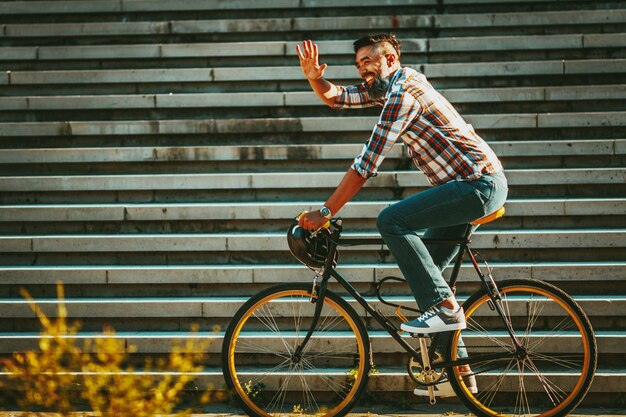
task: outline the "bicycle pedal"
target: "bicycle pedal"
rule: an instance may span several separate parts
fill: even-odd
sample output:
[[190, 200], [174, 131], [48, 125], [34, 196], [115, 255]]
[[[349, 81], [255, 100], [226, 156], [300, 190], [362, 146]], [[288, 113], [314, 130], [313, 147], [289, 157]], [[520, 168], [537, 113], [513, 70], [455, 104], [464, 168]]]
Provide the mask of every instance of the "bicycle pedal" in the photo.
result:
[[431, 337], [431, 335], [429, 334], [423, 334], [413, 333], [409, 333], [410, 336], [414, 338], [426, 338], [430, 339]]

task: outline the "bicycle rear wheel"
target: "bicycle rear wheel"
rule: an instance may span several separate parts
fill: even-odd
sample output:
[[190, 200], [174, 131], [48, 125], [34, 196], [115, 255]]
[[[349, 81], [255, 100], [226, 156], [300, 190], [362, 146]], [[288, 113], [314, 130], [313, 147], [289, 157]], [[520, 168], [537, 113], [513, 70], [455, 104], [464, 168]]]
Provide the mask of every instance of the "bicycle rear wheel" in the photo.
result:
[[370, 347], [367, 332], [361, 320], [352, 307], [336, 294], [327, 291], [319, 320], [312, 336], [299, 358], [293, 353], [305, 337], [311, 324], [317, 302], [311, 302], [310, 285], [287, 284], [270, 288], [251, 298], [237, 311], [226, 332], [222, 348], [222, 364], [226, 384], [238, 399], [247, 413], [253, 416], [306, 415], [342, 416], [352, 408], [366, 387], [370, 368]]
[[[524, 349], [518, 354], [502, 320], [498, 315], [484, 289], [471, 296], [463, 305], [468, 328], [453, 332], [447, 356], [455, 361], [458, 357], [457, 343], [461, 337], [470, 358], [478, 360], [471, 363], [471, 369], [476, 378], [478, 393], [472, 394], [462, 378], [459, 367], [451, 367], [447, 371], [451, 384], [457, 395], [471, 411], [480, 416], [507, 415], [522, 415], [561, 416], [570, 412], [582, 401], [590, 386], [596, 369], [597, 355], [596, 341], [592, 328], [586, 315], [570, 296], [554, 286], [541, 281], [518, 279], [497, 283], [503, 299], [498, 303], [512, 326], [515, 335]], [[509, 358], [491, 359], [486, 358], [478, 359], [480, 354], [511, 352]]]

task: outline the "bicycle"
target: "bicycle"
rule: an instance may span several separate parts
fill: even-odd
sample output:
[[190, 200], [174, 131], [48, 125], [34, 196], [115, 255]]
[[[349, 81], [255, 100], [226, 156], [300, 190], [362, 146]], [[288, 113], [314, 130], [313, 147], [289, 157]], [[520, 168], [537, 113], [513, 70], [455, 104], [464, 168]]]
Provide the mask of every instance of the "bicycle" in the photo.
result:
[[[366, 300], [336, 269], [338, 246], [382, 244], [382, 238], [341, 238], [342, 222], [337, 219], [318, 231], [305, 233], [296, 243], [305, 250], [310, 257], [305, 264], [317, 272], [312, 284], [287, 283], [271, 287], [250, 298], [235, 314], [225, 334], [222, 349], [222, 365], [226, 383], [248, 415], [259, 416], [306, 414], [330, 416], [344, 416], [357, 402], [366, 389], [373, 361], [369, 335], [362, 319], [346, 300], [327, 287], [331, 276], [408, 354], [407, 371], [415, 383], [428, 388], [431, 403], [435, 403], [434, 386], [448, 380], [457, 396], [469, 410], [479, 416], [520, 415], [562, 416], [571, 412], [584, 398], [592, 382], [597, 362], [597, 350], [594, 332], [586, 315], [571, 297], [557, 287], [539, 280], [513, 279], [496, 282], [485, 259], [486, 274], [479, 266], [476, 253], [469, 246], [472, 229], [469, 225], [463, 239], [423, 240], [427, 243], [460, 244], [449, 282], [451, 289], [455, 287], [464, 256], [468, 256], [483, 286], [463, 303], [467, 324], [466, 329], [434, 334], [429, 346], [427, 335], [403, 336], [399, 327]], [[383, 304], [395, 307], [395, 315], [406, 322], [403, 310], [420, 313], [417, 309], [384, 300], [380, 293], [381, 286], [388, 280], [405, 281], [400, 278], [386, 277], [376, 284], [375, 294]], [[497, 212], [478, 220], [473, 225], [484, 224], [502, 216], [505, 211], [503, 207]], [[473, 394], [464, 381], [470, 374], [475, 376], [478, 392]], [[418, 349], [410, 346], [414, 338], [418, 338]]]

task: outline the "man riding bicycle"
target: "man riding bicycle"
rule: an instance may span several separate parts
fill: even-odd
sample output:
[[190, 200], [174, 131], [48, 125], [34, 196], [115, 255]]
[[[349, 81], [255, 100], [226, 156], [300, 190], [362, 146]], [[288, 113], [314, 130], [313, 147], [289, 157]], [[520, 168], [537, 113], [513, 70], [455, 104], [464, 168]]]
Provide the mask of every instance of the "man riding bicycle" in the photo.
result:
[[[426, 176], [433, 187], [385, 208], [377, 218], [377, 228], [398, 264], [423, 314], [417, 318], [401, 325], [402, 330], [417, 334], [427, 334], [466, 328], [464, 313], [441, 273], [458, 252], [458, 245], [433, 244], [426, 246], [417, 234], [417, 230], [425, 230], [424, 237], [445, 239], [462, 237], [470, 222], [493, 212], [504, 204], [508, 189], [502, 166], [494, 152], [443, 96], [434, 89], [423, 74], [400, 64], [400, 43], [391, 33], [360, 37], [354, 42], [355, 64], [363, 84], [345, 87], [338, 86], [323, 78], [327, 65], [319, 63], [318, 46], [308, 39], [296, 47], [302, 70], [312, 89], [323, 102], [334, 109], [382, 106], [381, 115], [371, 135], [335, 190], [319, 211], [308, 212], [300, 217], [299, 225], [311, 231], [320, 228], [346, 204], [377, 171], [384, 158], [396, 141], [402, 140], [415, 164]], [[427, 396], [427, 391], [417, 389], [415, 394]]]

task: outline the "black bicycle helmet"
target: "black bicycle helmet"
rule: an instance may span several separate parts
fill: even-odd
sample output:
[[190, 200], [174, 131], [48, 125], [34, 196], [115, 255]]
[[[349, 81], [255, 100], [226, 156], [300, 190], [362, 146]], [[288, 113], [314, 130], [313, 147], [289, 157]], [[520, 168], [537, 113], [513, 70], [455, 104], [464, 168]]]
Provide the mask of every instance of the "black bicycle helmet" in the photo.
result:
[[[306, 266], [313, 270], [318, 270], [323, 267], [329, 250], [327, 237], [321, 232], [309, 231], [298, 225], [297, 218], [291, 225], [287, 234], [287, 240], [289, 248], [293, 256]], [[335, 251], [335, 262], [336, 264], [337, 254]]]

